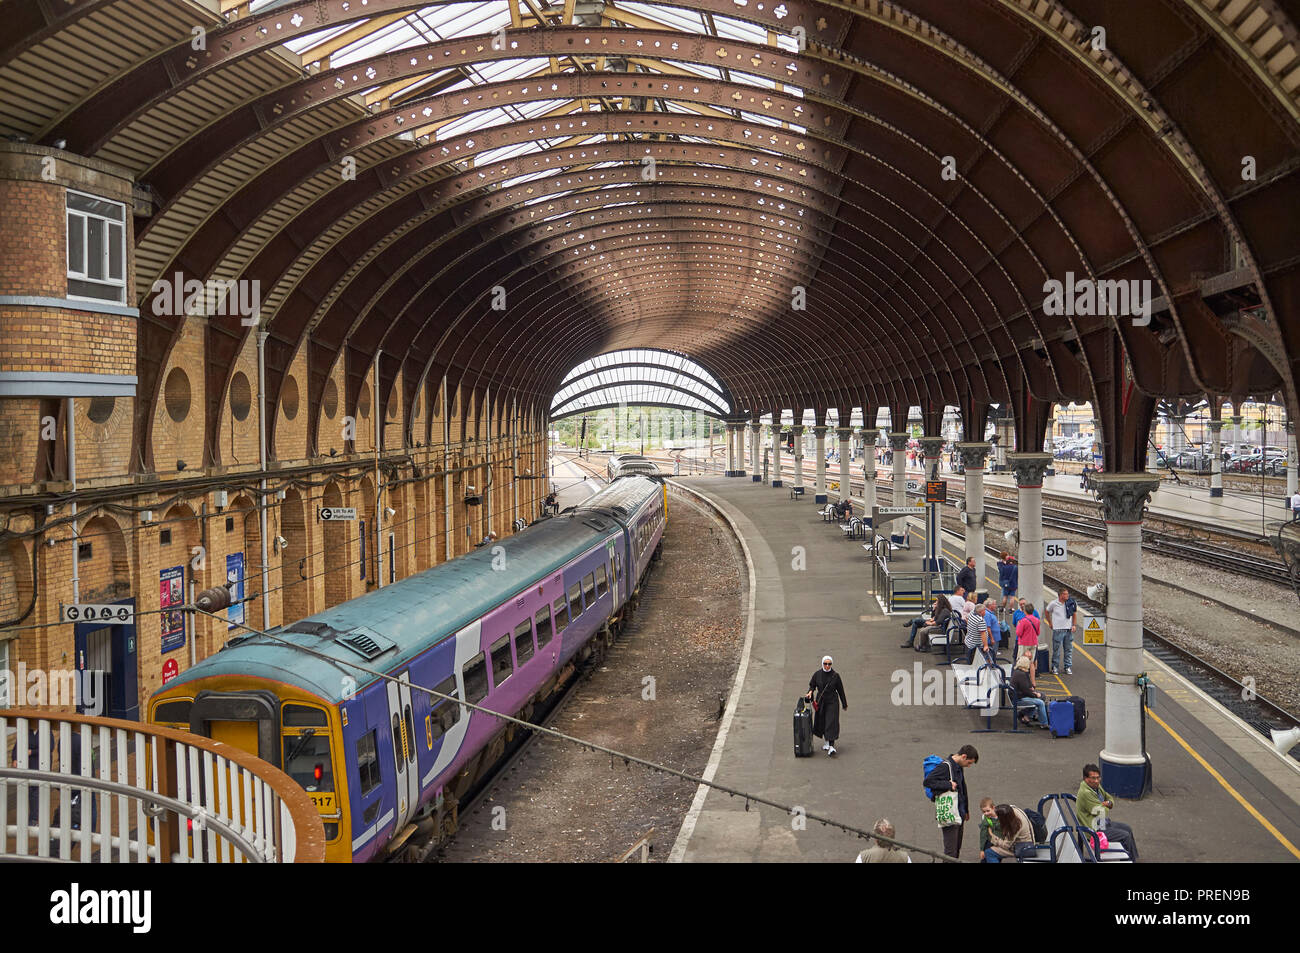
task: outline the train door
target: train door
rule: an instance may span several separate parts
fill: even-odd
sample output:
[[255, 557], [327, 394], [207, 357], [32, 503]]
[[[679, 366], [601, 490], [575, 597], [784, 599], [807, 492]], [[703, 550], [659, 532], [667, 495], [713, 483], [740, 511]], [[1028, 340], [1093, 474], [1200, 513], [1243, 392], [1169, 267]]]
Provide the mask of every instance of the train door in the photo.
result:
[[419, 800], [419, 785], [414, 728], [414, 717], [408, 671], [400, 674], [397, 682], [390, 681], [386, 682], [389, 711], [393, 740], [393, 753], [396, 775], [396, 818], [395, 831], [400, 832], [417, 808]]

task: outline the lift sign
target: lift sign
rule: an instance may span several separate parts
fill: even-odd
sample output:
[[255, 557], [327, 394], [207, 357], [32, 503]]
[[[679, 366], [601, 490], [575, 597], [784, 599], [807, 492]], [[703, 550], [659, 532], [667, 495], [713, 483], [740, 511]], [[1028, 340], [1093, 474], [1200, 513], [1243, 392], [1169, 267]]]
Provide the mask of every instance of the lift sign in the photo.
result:
[[122, 625], [134, 623], [134, 607], [126, 605], [82, 604], [60, 605], [60, 622], [94, 622], [99, 621]]

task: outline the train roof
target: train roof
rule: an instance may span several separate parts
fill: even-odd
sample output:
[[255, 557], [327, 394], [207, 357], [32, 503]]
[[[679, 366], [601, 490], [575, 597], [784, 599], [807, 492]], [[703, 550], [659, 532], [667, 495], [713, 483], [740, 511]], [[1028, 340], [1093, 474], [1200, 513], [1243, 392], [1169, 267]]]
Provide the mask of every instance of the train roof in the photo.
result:
[[[183, 672], [162, 689], [167, 692], [188, 681], [219, 675], [242, 675], [292, 683], [336, 703], [345, 695], [344, 676], [363, 686], [370, 679], [355, 666], [378, 671], [397, 670], [441, 639], [449, 636], [557, 570], [618, 528], [612, 516], [622, 519], [659, 488], [649, 480], [619, 481], [559, 517], [544, 520], [514, 535], [291, 624], [273, 635], [330, 657], [323, 659], [254, 634]], [[493, 569], [496, 545], [504, 549], [504, 569]]]

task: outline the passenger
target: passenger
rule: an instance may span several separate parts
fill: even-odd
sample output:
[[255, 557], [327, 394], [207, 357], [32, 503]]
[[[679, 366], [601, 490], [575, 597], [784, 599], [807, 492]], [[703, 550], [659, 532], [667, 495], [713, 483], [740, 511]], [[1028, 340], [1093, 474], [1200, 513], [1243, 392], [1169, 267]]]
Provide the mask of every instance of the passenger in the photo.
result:
[[1093, 470], [1090, 464], [1086, 463], [1081, 472], [1080, 488], [1086, 491], [1089, 487], [1090, 479], [1094, 471]]
[[824, 737], [823, 749], [832, 757], [836, 754], [835, 742], [839, 736], [839, 718], [840, 704], [847, 711], [847, 703], [842, 682], [838, 673], [833, 670], [832, 656], [825, 655], [821, 667], [810, 679], [810, 689], [806, 696], [814, 701], [815, 714], [812, 732], [817, 737]]
[[967, 602], [965, 647], [969, 650], [965, 664], [974, 664], [977, 653], [981, 652], [986, 656], [990, 653], [990, 636], [984, 612], [976, 606], [975, 602]]
[[990, 847], [991, 837], [994, 833], [1000, 834], [996, 812], [995, 802], [991, 797], [985, 796], [980, 802], [981, 817], [979, 822], [980, 834], [980, 841], [979, 848], [982, 855]]
[[1298, 489], [1296, 493], [1290, 498], [1290, 505], [1293, 516], [1292, 517], [1293, 520], [1300, 520], [1300, 489]]
[[1080, 822], [1095, 830], [1103, 831], [1108, 839], [1116, 841], [1126, 850], [1133, 861], [1138, 862], [1138, 854], [1132, 828], [1126, 824], [1110, 820], [1107, 813], [1114, 808], [1112, 797], [1101, 787], [1100, 771], [1097, 765], [1089, 763], [1083, 767], [1083, 778], [1076, 796], [1076, 808]]
[[[944, 854], [955, 859], [959, 858], [965, 822], [969, 820], [969, 805], [964, 770], [978, 762], [978, 753], [974, 746], [967, 744], [933, 769], [924, 779], [924, 786], [935, 793], [936, 817], [940, 826]], [[944, 799], [947, 794], [955, 794], [955, 805], [952, 798]]]
[[[1035, 689], [1030, 672], [1033, 663], [1030, 657], [1022, 654], [1016, 661], [1009, 681], [1018, 698], [1033, 705], [1035, 713], [1035, 723], [1041, 728], [1049, 728], [1046, 706], [1042, 694]], [[1031, 723], [1027, 714], [1020, 714], [1020, 722], [1027, 726]]]
[[989, 633], [988, 644], [994, 655], [1004, 639], [1008, 637], [997, 615], [996, 608], [996, 601], [990, 597], [986, 599], [982, 607], [985, 624]]
[[967, 558], [965, 566], [957, 575], [956, 581], [958, 586], [962, 587], [964, 591], [973, 597], [977, 591], [978, 581], [975, 567], [976, 561], [974, 556]]
[[[942, 594], [937, 594], [928, 617], [924, 615], [915, 618], [909, 622], [904, 623], [905, 628], [911, 627], [911, 633], [908, 640], [898, 646], [902, 648], [914, 647], [916, 651], [924, 651], [928, 649], [929, 635], [943, 630], [952, 611], [949, 602]], [[926, 636], [921, 644], [916, 645], [918, 630], [926, 632]]]
[[1040, 636], [1040, 621], [1035, 614], [1032, 603], [1022, 602], [1023, 608], [1017, 613], [1020, 617], [1015, 629], [1016, 633], [1018, 659], [1026, 657], [1030, 660], [1030, 674], [1031, 686], [1036, 689], [1036, 674], [1037, 652]]
[[1070, 596], [1068, 590], [1063, 588], [1058, 594], [1058, 598], [1049, 603], [1045, 609], [1045, 616], [1052, 629], [1051, 668], [1052, 674], [1059, 674], [1058, 664], [1061, 660], [1059, 656], [1063, 656], [1065, 674], [1071, 675], [1073, 633], [1076, 627], [1077, 603]]
[[999, 583], [1002, 595], [999, 605], [999, 612], [1004, 614], [1007, 609], [1013, 610], [1017, 607], [1015, 598], [1018, 585], [1018, 567], [1015, 560], [1008, 551], [1003, 551], [997, 564]]
[[[910, 856], [899, 846], [889, 843], [885, 843], [877, 840], [870, 846], [859, 853], [855, 863], [911, 863]], [[882, 818], [873, 824], [873, 832], [892, 841], [895, 837], [895, 829], [893, 824], [887, 819]]]
[[964, 607], [966, 600], [965, 595], [966, 591], [963, 586], [957, 584], [949, 598], [950, 606], [953, 611], [961, 611]]
[[1016, 844], [1034, 844], [1032, 825], [1024, 810], [1009, 804], [999, 804], [996, 809], [996, 816], [999, 833], [990, 835], [990, 845], [984, 852], [984, 861], [991, 863], [999, 863], [1005, 858], [1014, 859], [1016, 855]]

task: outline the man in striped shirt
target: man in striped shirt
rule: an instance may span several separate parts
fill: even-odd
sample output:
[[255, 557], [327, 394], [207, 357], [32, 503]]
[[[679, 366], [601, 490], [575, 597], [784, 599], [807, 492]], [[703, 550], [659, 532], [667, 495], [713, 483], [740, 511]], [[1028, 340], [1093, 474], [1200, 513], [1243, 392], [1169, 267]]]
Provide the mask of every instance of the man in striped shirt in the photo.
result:
[[968, 601], [967, 605], [965, 645], [969, 650], [969, 654], [966, 660], [966, 664], [973, 664], [977, 650], [982, 649], [986, 654], [989, 649], [989, 639], [987, 622], [983, 611], [978, 611], [974, 603]]

